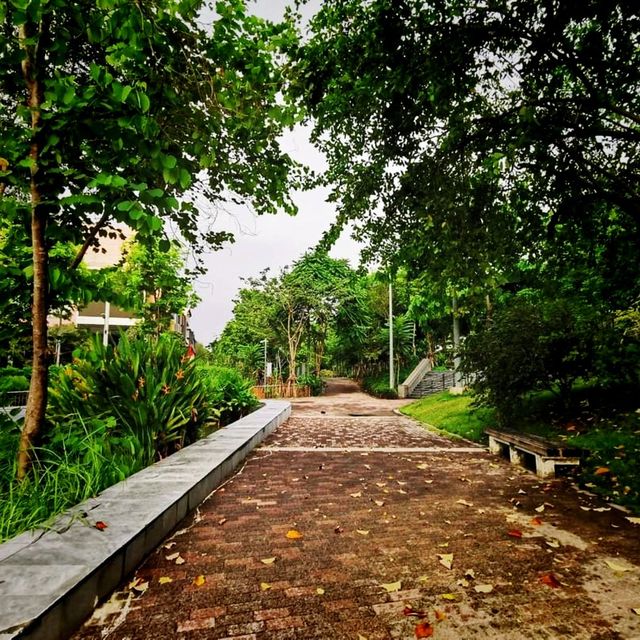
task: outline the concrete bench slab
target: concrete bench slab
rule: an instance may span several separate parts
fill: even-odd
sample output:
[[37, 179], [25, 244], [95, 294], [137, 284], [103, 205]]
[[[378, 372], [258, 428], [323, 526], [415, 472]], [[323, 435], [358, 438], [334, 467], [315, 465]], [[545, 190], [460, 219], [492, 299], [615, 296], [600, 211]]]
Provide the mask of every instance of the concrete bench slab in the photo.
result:
[[[49, 529], [24, 533], [0, 546], [0, 640], [27, 638], [34, 640], [61, 640], [68, 637], [92, 612], [97, 601], [110, 593], [176, 526], [189, 512], [197, 507], [242, 461], [250, 451], [289, 417], [292, 407], [285, 401], [266, 401], [259, 410], [120, 482], [58, 517]], [[101, 532], [94, 525], [100, 520], [108, 527]]]
[[508, 458], [512, 464], [526, 467], [526, 455], [533, 457], [536, 474], [542, 478], [555, 477], [558, 467], [579, 467], [581, 459], [581, 449], [569, 446], [562, 442], [540, 436], [509, 431], [502, 431], [494, 429], [486, 429], [485, 433], [489, 436], [489, 450], [493, 453]]

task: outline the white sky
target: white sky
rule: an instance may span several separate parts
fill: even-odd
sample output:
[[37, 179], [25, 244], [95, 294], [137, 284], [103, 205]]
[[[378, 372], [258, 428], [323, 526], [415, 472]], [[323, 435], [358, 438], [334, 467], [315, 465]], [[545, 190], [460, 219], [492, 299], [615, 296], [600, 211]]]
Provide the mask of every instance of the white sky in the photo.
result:
[[[336, 213], [334, 206], [325, 201], [327, 192], [318, 189], [309, 192], [295, 193], [294, 199], [299, 209], [297, 217], [291, 217], [284, 213], [258, 217], [246, 208], [233, 208], [230, 215], [220, 214], [215, 228], [233, 231], [237, 242], [204, 257], [208, 273], [196, 282], [196, 291], [203, 301], [193, 311], [191, 325], [199, 342], [206, 344], [219, 335], [232, 316], [233, 300], [242, 284], [240, 278], [255, 276], [268, 267], [275, 273], [298, 258], [307, 250], [316, 244], [335, 219]], [[309, 141], [309, 128], [298, 127], [283, 138], [283, 148], [296, 159], [314, 169], [323, 169], [324, 159]], [[248, 4], [256, 15], [275, 20], [282, 16], [287, 0], [256, 0]], [[354, 267], [358, 264], [359, 249], [355, 241], [343, 234], [330, 253], [334, 258], [348, 258]], [[312, 0], [302, 9], [303, 15], [310, 15], [318, 9], [322, 0]]]

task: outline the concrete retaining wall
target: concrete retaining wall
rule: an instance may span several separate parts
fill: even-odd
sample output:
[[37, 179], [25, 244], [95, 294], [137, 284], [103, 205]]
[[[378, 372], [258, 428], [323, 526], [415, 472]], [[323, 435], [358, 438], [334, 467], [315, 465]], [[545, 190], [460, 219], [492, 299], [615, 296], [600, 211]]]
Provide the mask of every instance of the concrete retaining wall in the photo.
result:
[[[289, 417], [292, 407], [285, 401], [266, 401], [261, 409], [105, 490], [97, 497], [77, 506], [57, 519], [51, 529], [28, 532], [0, 545], [0, 640], [27, 638], [34, 640], [61, 640], [68, 637], [92, 612], [98, 600], [105, 597], [153, 551], [187, 514], [202, 502], [264, 438]], [[101, 532], [94, 525], [100, 520], [108, 527]]]

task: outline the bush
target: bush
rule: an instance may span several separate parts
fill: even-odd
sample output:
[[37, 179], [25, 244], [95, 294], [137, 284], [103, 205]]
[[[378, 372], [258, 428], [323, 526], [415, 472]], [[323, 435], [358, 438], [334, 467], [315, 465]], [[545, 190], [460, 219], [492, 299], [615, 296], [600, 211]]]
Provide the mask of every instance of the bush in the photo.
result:
[[0, 369], [0, 395], [9, 391], [23, 391], [28, 390], [31, 372], [29, 368], [22, 369], [13, 367], [4, 367]]
[[394, 399], [398, 397], [397, 392], [395, 389], [389, 387], [389, 378], [388, 373], [383, 373], [375, 376], [368, 376], [362, 379], [361, 384], [363, 390], [367, 393], [376, 397], [386, 399]]
[[226, 425], [253, 411], [260, 403], [251, 391], [252, 383], [244, 378], [237, 370], [231, 368], [212, 366], [205, 364], [200, 364], [197, 368], [197, 374], [206, 390], [206, 397], [211, 415], [219, 425]]
[[324, 383], [321, 377], [316, 376], [312, 374], [306, 374], [301, 376], [296, 380], [299, 385], [309, 386], [312, 396], [317, 396], [322, 394], [324, 389]]
[[97, 336], [90, 348], [77, 350], [74, 364], [63, 368], [51, 381], [47, 416], [50, 425], [58, 429], [73, 413], [88, 418], [110, 416], [116, 420], [115, 435], [133, 434], [143, 449], [143, 458], [150, 462], [155, 458], [162, 458], [197, 439], [199, 426], [210, 416], [210, 404], [206, 398], [207, 389], [196, 372], [196, 362], [185, 358], [186, 349], [180, 338], [172, 334], [163, 334], [156, 338], [129, 339], [122, 335], [116, 347], [104, 347]]

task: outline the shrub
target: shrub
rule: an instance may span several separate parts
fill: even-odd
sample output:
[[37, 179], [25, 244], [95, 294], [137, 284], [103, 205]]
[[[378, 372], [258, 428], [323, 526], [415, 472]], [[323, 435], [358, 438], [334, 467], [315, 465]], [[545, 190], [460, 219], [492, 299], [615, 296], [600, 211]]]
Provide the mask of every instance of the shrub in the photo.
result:
[[201, 363], [197, 368], [197, 374], [206, 391], [206, 400], [209, 407], [210, 415], [221, 425], [228, 424], [251, 412], [258, 406], [259, 402], [251, 391], [252, 383], [244, 378], [241, 373], [232, 368], [212, 366]]
[[316, 376], [313, 374], [306, 374], [298, 377], [297, 383], [301, 385], [308, 386], [311, 392], [311, 395], [316, 396], [321, 395], [324, 389], [324, 383], [321, 377]]
[[197, 439], [198, 427], [208, 418], [210, 411], [206, 396], [206, 388], [196, 373], [196, 362], [185, 358], [185, 346], [179, 337], [172, 334], [162, 334], [156, 338], [129, 339], [122, 335], [116, 347], [104, 347], [97, 336], [90, 348], [77, 350], [73, 365], [66, 366], [51, 382], [48, 419], [51, 424], [60, 425], [71, 413], [87, 417], [112, 416], [117, 420], [117, 434], [133, 434], [143, 449], [145, 458], [150, 462], [156, 457], [161, 458]]
[[0, 394], [10, 391], [23, 391], [28, 390], [31, 371], [28, 367], [23, 369], [12, 367], [4, 367], [0, 369]]

